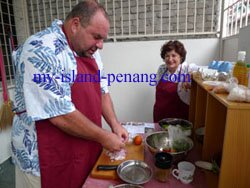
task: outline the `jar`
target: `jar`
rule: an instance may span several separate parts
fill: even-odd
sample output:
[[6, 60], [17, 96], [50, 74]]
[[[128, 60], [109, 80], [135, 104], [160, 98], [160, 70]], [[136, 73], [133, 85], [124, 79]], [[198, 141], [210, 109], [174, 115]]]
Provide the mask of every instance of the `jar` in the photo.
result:
[[161, 182], [166, 182], [168, 179], [171, 173], [171, 169], [172, 165], [173, 157], [171, 154], [163, 152], [162, 152], [155, 154], [155, 179]]

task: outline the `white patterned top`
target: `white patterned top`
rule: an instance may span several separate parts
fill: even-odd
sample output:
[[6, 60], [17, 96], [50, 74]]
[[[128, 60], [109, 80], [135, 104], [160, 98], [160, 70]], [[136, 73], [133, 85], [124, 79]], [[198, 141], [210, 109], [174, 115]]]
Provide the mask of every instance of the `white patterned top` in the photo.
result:
[[[58, 20], [55, 20], [50, 27], [42, 31], [31, 36], [13, 53], [13, 57], [16, 68], [16, 83], [14, 105], [17, 112], [24, 112], [14, 116], [12, 135], [12, 153], [13, 161], [19, 166], [21, 170], [40, 177], [40, 173], [37, 144], [37, 136], [35, 126], [35, 121], [45, 119], [69, 113], [75, 110], [75, 107], [71, 100], [71, 87], [74, 81], [73, 73], [77, 74], [77, 67], [73, 52], [68, 45], [66, 38], [61, 28], [62, 21]], [[107, 93], [108, 89], [106, 77], [103, 70], [103, 65], [98, 51], [93, 56], [95, 59], [99, 69], [101, 86], [102, 93]]]

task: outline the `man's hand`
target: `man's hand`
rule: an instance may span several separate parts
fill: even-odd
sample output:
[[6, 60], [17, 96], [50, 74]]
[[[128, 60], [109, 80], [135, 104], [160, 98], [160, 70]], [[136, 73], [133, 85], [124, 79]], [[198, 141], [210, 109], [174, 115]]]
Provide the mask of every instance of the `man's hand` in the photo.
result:
[[118, 135], [111, 132], [107, 132], [105, 140], [104, 139], [102, 143], [101, 143], [104, 148], [112, 152], [115, 151], [119, 151], [125, 147], [125, 143]]
[[128, 141], [128, 133], [126, 129], [119, 123], [117, 121], [116, 125], [113, 125], [113, 129], [112, 127], [113, 132], [117, 135], [122, 139], [124, 143]]

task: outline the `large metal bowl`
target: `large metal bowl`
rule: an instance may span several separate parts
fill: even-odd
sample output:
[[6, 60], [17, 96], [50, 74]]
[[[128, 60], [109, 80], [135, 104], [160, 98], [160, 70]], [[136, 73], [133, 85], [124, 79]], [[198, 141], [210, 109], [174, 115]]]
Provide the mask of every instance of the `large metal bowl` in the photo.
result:
[[192, 127], [193, 127], [191, 122], [187, 120], [176, 118], [167, 118], [163, 119], [158, 122], [163, 131], [168, 131], [168, 127], [169, 125], [176, 126], [180, 126], [181, 129], [186, 136], [190, 136], [191, 135]]
[[[173, 157], [173, 163], [179, 162], [180, 161], [184, 159], [188, 151], [192, 149], [193, 147], [193, 141], [188, 137], [181, 138], [180, 140], [176, 140], [174, 141], [169, 138], [168, 132], [164, 131], [158, 131], [160, 132], [155, 132], [147, 136], [145, 140], [145, 144], [146, 144], [150, 152], [154, 155], [159, 152], [165, 152], [170, 153]], [[171, 145], [173, 149], [169, 150], [169, 148]], [[175, 147], [177, 148], [173, 148], [173, 144]]]

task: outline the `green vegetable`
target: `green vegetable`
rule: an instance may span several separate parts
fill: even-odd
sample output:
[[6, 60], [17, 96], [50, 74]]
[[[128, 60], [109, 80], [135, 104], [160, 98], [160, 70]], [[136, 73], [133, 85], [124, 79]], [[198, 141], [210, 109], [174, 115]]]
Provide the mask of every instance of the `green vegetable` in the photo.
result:
[[191, 127], [189, 126], [181, 126], [182, 131], [191, 130]]
[[168, 130], [168, 128], [169, 124], [163, 124], [162, 127], [164, 130]]
[[215, 160], [212, 160], [212, 172], [217, 174], [217, 172], [218, 174], [220, 169]]
[[177, 140], [173, 141], [173, 143], [172, 147], [175, 151], [176, 149], [176, 152], [179, 152], [188, 150], [190, 147], [189, 143], [184, 139], [180, 139], [182, 140]]
[[219, 168], [219, 167], [215, 161], [213, 160], [212, 159], [212, 163], [204, 161], [196, 161], [195, 164], [197, 166], [204, 169], [209, 170], [216, 174], [218, 174], [220, 169]]

